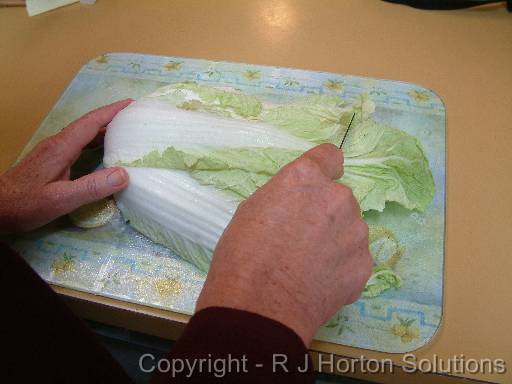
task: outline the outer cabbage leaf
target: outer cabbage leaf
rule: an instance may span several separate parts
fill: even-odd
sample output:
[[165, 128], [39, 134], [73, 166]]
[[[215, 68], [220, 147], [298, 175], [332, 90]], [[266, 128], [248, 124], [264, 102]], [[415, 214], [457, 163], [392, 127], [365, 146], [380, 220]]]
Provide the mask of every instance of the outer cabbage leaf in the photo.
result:
[[[366, 140], [362, 137], [368, 129], [360, 131], [357, 140], [366, 141], [367, 149], [373, 148], [367, 152], [359, 150], [365, 145], [358, 145], [353, 154], [349, 153], [351, 149], [347, 148], [347, 157], [345, 161], [345, 173], [341, 181], [352, 189], [359, 202], [362, 211], [373, 209], [383, 211], [386, 201], [394, 201], [408, 209], [416, 209], [423, 212], [434, 197], [435, 187], [428, 161], [420, 144], [416, 138], [400, 130], [380, 125], [370, 120], [363, 125], [375, 127], [375, 132], [382, 131], [377, 135], [372, 135]], [[378, 136], [378, 140], [374, 139]]]
[[353, 105], [347, 107], [341, 98], [335, 95], [320, 95], [307, 97], [294, 104], [276, 107], [263, 112], [263, 120], [285, 130], [289, 133], [314, 143], [331, 143], [338, 144], [345, 133], [351, 118], [355, 113], [354, 121], [344, 146], [345, 164], [345, 175], [340, 181], [352, 189], [363, 211], [374, 209], [382, 212], [387, 201], [394, 201], [409, 209], [424, 210], [433, 198], [435, 187], [428, 161], [420, 144], [416, 138], [402, 131], [375, 122], [370, 116], [375, 111], [375, 104], [364, 94], [357, 98]]
[[185, 110], [209, 112], [224, 116], [250, 119], [254, 119], [258, 118], [262, 111], [262, 103], [255, 97], [231, 90], [226, 90], [199, 85], [195, 82], [190, 81], [171, 85], [160, 88], [154, 93], [148, 96], [162, 100], [166, 100], [170, 102], [174, 105]]
[[280, 168], [301, 155], [302, 151], [277, 148], [242, 148], [219, 150], [210, 152], [206, 155], [195, 155], [171, 147], [160, 153], [154, 150], [140, 159], [124, 165], [134, 167], [140, 167], [174, 169], [184, 170], [203, 185], [212, 185], [219, 189], [229, 193], [235, 198], [240, 201], [248, 197], [271, 178]]
[[295, 103], [288, 105], [284, 105], [265, 110], [262, 116], [262, 120], [283, 129], [296, 136], [315, 143], [336, 143], [340, 142], [352, 115], [352, 109], [346, 106], [344, 100], [338, 96], [334, 95], [317, 95], [307, 97]]

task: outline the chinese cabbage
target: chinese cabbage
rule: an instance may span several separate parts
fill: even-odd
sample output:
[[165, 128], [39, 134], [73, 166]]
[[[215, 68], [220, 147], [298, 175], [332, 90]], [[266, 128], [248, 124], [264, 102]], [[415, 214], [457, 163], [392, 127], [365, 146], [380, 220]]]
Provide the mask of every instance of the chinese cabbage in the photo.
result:
[[[382, 211], [387, 201], [394, 201], [409, 209], [425, 210], [432, 198], [434, 186], [428, 162], [420, 145], [414, 137], [399, 130], [376, 122], [370, 116], [375, 106], [366, 96], [362, 96], [351, 106], [337, 96], [328, 95], [309, 96], [290, 105], [265, 105], [256, 98], [233, 90], [212, 88], [189, 82], [167, 86], [131, 104], [117, 115], [109, 125], [105, 139], [104, 165], [124, 165], [130, 176], [130, 186], [116, 196], [119, 207], [130, 224], [152, 239], [169, 247], [206, 272], [215, 245], [239, 203], [270, 179], [283, 166], [317, 144], [324, 142], [338, 143], [353, 113], [356, 117], [344, 148], [345, 157], [344, 176], [338, 181], [351, 187], [363, 211], [372, 209]], [[395, 286], [388, 272], [377, 275], [376, 281], [382, 289], [384, 276], [388, 286]]]

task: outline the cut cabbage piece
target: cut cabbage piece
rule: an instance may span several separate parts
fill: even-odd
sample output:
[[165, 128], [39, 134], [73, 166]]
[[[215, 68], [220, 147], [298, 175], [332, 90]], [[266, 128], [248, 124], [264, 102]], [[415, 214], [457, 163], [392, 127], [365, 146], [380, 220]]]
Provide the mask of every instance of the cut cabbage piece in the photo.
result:
[[68, 216], [73, 224], [81, 228], [96, 228], [107, 224], [113, 217], [116, 211], [115, 204], [111, 198], [106, 198], [82, 206], [70, 213]]
[[402, 282], [400, 277], [392, 270], [388, 268], [376, 267], [373, 271], [362, 293], [362, 297], [367, 298], [372, 298], [378, 296], [384, 292], [392, 288], [397, 289], [401, 286]]

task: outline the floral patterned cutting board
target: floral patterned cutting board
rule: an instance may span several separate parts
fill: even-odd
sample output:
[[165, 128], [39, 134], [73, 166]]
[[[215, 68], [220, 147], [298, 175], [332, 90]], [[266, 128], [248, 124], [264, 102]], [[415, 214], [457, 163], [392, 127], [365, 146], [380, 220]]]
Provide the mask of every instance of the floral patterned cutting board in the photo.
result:
[[[87, 111], [122, 98], [138, 98], [163, 85], [191, 81], [210, 86], [235, 89], [272, 103], [288, 103], [308, 95], [334, 94], [351, 103], [360, 98], [370, 99], [375, 105], [374, 119], [415, 136], [422, 145], [432, 170], [435, 186], [435, 196], [424, 213], [411, 211], [389, 202], [382, 213], [371, 211], [365, 213], [365, 219], [375, 230], [371, 249], [376, 260], [386, 263], [400, 279], [400, 283], [374, 297], [365, 297], [339, 311], [316, 335], [317, 340], [386, 352], [407, 352], [421, 347], [433, 337], [440, 324], [442, 314], [445, 207], [445, 110], [442, 101], [431, 91], [415, 84], [303, 70], [172, 57], [153, 56], [127, 53], [110, 53], [93, 59], [83, 67], [41, 125], [21, 156], [25, 154], [40, 140], [56, 132]], [[182, 313], [191, 314], [205, 278], [204, 274], [166, 248], [152, 242], [126, 224], [113, 201], [104, 201], [87, 211], [79, 212], [70, 218], [64, 218], [40, 230], [14, 240], [13, 245], [42, 277], [53, 284]], [[74, 170], [78, 175], [98, 167], [102, 150], [92, 150], [84, 153]]]

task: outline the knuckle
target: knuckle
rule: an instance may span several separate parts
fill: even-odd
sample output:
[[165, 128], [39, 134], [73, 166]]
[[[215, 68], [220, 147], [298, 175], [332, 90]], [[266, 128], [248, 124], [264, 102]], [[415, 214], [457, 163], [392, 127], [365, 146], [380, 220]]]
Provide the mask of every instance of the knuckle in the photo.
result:
[[97, 199], [101, 198], [101, 197], [98, 185], [95, 179], [96, 178], [90, 178], [88, 179], [86, 183], [86, 188], [88, 195], [92, 197], [93, 198]]
[[367, 255], [369, 255], [365, 258], [366, 262], [363, 264], [362, 271], [362, 279], [365, 285], [367, 281], [368, 281], [372, 274], [373, 266], [373, 260], [371, 257], [370, 253], [368, 251]]
[[359, 222], [359, 226], [358, 230], [359, 234], [363, 240], [367, 240], [365, 241], [367, 242], [369, 234], [369, 230], [368, 225], [364, 220], [360, 219]]
[[343, 165], [344, 161], [344, 157], [342, 151], [338, 147], [333, 144], [329, 143], [324, 143], [319, 145], [313, 149], [309, 153], [313, 159], [318, 159], [323, 163], [326, 161], [331, 164], [338, 164]]
[[342, 184], [338, 183], [334, 183], [335, 190], [339, 197], [348, 198], [350, 198], [350, 195], [353, 195], [352, 190], [346, 186]]
[[323, 156], [338, 156], [339, 150], [334, 144], [328, 143], [324, 143], [319, 145], [313, 150], [320, 152]]
[[[237, 207], [235, 211], [233, 216], [236, 216], [242, 214], [240, 213], [246, 210], [248, 206], [248, 202], [251, 198], [251, 197], [247, 200], [245, 200], [240, 203]], [[249, 203], [250, 205], [250, 202]]]
[[50, 207], [55, 210], [60, 210], [63, 204], [63, 200], [62, 195], [59, 191], [56, 191], [51, 188], [43, 188], [39, 193], [37, 199], [38, 204], [42, 207]]
[[95, 118], [96, 118], [95, 111], [96, 110], [94, 110], [86, 113], [79, 117], [75, 122], [75, 123], [90, 122], [94, 122]]
[[100, 127], [104, 125], [101, 118], [101, 114], [99, 110], [97, 109], [88, 112], [79, 118], [76, 122], [78, 124], [84, 124], [88, 125], [88, 124]]
[[371, 273], [373, 265], [373, 259], [368, 249], [366, 249], [364, 253], [363, 259], [364, 261], [364, 268], [369, 276]]
[[355, 284], [357, 285], [361, 284], [362, 289], [370, 277], [372, 273], [373, 267], [373, 260], [369, 251], [365, 251], [367, 252], [363, 252], [357, 260], [357, 266], [353, 275], [354, 276]]
[[342, 184], [338, 183], [334, 183], [336, 196], [340, 204], [354, 208], [355, 212], [357, 207], [358, 209], [358, 204], [352, 190], [348, 187]]
[[290, 163], [281, 168], [278, 175], [283, 179], [289, 179], [294, 177], [295, 171], [292, 163]]
[[45, 187], [37, 191], [37, 192], [31, 200], [31, 203], [25, 208], [26, 212], [30, 212], [27, 217], [36, 218], [47, 217], [54, 218], [54, 212], [60, 212], [63, 204], [60, 194], [54, 191], [50, 188]]
[[368, 229], [366, 223], [363, 223], [365, 222], [361, 220], [355, 225], [354, 232], [354, 238], [356, 246], [364, 252], [365, 254], [369, 252], [368, 233]]
[[294, 162], [289, 164], [282, 168], [281, 175], [284, 180], [294, 182], [301, 181], [310, 176], [314, 173], [314, 163], [312, 160], [305, 158], [300, 158]]
[[300, 157], [296, 162], [294, 169], [298, 176], [302, 178], [314, 176], [318, 174], [320, 170], [318, 165], [315, 161], [308, 157]]
[[359, 205], [357, 200], [353, 192], [350, 188], [347, 188], [348, 190], [346, 197], [346, 198], [351, 204], [354, 207], [359, 211]]

